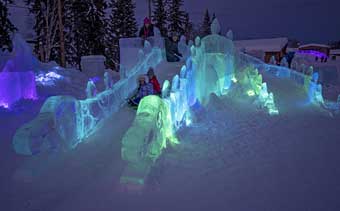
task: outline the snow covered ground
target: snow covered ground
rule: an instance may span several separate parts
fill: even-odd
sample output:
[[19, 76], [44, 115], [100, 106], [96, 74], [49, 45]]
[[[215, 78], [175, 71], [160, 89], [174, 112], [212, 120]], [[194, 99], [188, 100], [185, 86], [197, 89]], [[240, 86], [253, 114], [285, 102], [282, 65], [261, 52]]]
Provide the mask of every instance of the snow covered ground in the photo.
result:
[[[205, 110], [196, 111], [193, 125], [187, 128], [182, 128], [178, 134], [181, 144], [166, 151], [153, 168], [149, 182], [144, 192], [140, 193], [127, 191], [118, 183], [125, 164], [120, 158], [121, 139], [134, 119], [135, 111], [126, 106], [107, 120], [97, 132], [73, 151], [49, 155], [43, 154], [33, 157], [16, 156], [11, 147], [11, 137], [19, 125], [36, 115], [39, 102], [14, 116], [1, 115], [0, 162], [1, 171], [0, 178], [0, 209], [8, 211], [24, 211], [113, 210], [144, 210], [153, 211], [176, 210], [297, 210], [340, 210], [340, 202], [337, 198], [340, 194], [340, 155], [337, 151], [340, 147], [340, 116], [331, 117], [330, 113], [318, 107], [306, 104], [308, 96], [294, 82], [275, 78], [269, 75], [264, 75], [264, 79], [273, 93], [280, 112], [278, 116], [271, 116], [253, 106], [249, 100], [212, 97], [211, 101]], [[164, 62], [157, 67], [156, 73], [161, 82], [179, 72], [181, 64]]]

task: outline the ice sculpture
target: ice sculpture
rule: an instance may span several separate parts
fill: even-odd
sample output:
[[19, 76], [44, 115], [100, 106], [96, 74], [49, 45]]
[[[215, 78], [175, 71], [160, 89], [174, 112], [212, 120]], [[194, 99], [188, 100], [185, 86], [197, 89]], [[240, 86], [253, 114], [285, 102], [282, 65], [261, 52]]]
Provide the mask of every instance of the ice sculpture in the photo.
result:
[[186, 76], [186, 71], [187, 69], [185, 65], [183, 65], [180, 72], [180, 78], [185, 78]]
[[195, 45], [196, 47], [200, 47], [201, 43], [201, 41], [200, 37], [197, 36], [195, 39]]
[[291, 65], [291, 69], [296, 70], [300, 69], [297, 67], [299, 66], [297, 61], [295, 60], [297, 59], [293, 59]]
[[152, 49], [152, 47], [149, 41], [145, 40], [144, 43], [144, 48], [143, 49], [146, 54], [150, 53]]
[[0, 106], [7, 108], [9, 108], [12, 104], [21, 99], [37, 99], [37, 94], [35, 80], [35, 75], [34, 71], [38, 68], [38, 62], [36, 58], [32, 55], [32, 51], [28, 44], [25, 42], [19, 34], [15, 34], [13, 41], [14, 49], [10, 58], [5, 65], [2, 71], [0, 71]]
[[188, 82], [187, 85], [187, 89], [188, 105], [191, 106], [195, 104], [196, 100], [195, 89], [195, 85], [194, 68], [193, 63], [191, 57], [187, 59], [186, 66], [186, 77]]
[[170, 86], [170, 82], [167, 80], [165, 80], [162, 87], [162, 98], [165, 98], [169, 96], [170, 94], [170, 88], [171, 90]]
[[71, 148], [78, 141], [77, 132], [77, 113], [76, 111], [79, 106], [77, 100], [71, 97], [61, 96], [56, 96], [48, 99], [43, 106], [39, 114], [35, 119], [21, 127], [16, 133], [13, 139], [13, 145], [14, 149], [18, 154], [29, 155], [37, 154], [41, 152], [59, 149], [60, 150], [66, 150]]
[[281, 60], [280, 66], [284, 67], [288, 67], [289, 65], [287, 61], [286, 57], [282, 57], [284, 58]]
[[272, 56], [269, 63], [273, 65], [274, 65], [278, 64], [276, 62], [275, 56]]
[[176, 74], [173, 78], [171, 87], [171, 91], [174, 92], [178, 90], [179, 88], [179, 76], [177, 75]]
[[235, 39], [234, 38], [233, 31], [232, 30], [228, 30], [227, 34], [226, 35], [227, 38], [231, 40]]
[[[211, 26], [212, 35], [207, 36], [201, 40], [201, 47], [196, 47], [195, 54], [193, 57], [194, 64], [197, 68], [194, 76], [195, 78], [196, 96], [199, 101], [204, 105], [208, 102], [208, 99], [211, 93], [215, 93], [218, 97], [226, 92], [225, 91], [229, 89], [234, 72], [234, 46], [231, 40], [229, 40], [225, 37], [219, 35], [220, 31], [220, 26], [218, 20], [215, 18]], [[197, 43], [200, 42], [198, 38]]]
[[105, 72], [104, 77], [105, 89], [108, 90], [112, 88], [113, 84], [112, 78], [110, 74], [107, 72]]
[[162, 101], [162, 99], [157, 96], [147, 96], [141, 100], [135, 119], [131, 126], [122, 139], [122, 148], [121, 152], [123, 160], [127, 161], [128, 165], [121, 177], [121, 183], [131, 183], [143, 185], [152, 165], [161, 154], [164, 148], [166, 148], [168, 141], [172, 144], [177, 144], [178, 141], [172, 129], [172, 125], [168, 105]]
[[90, 80], [89, 80], [87, 84], [86, 92], [87, 98], [91, 98], [95, 97], [97, 93], [97, 89], [95, 84], [94, 81]]
[[35, 76], [35, 80], [37, 84], [37, 85], [48, 86], [52, 86], [56, 85], [56, 82], [60, 80], [63, 80], [64, 78], [63, 76], [53, 71], [50, 71], [46, 73], [41, 73]]
[[126, 103], [126, 99], [137, 87], [137, 79], [139, 75], [147, 73], [148, 67], [154, 67], [162, 61], [162, 53], [160, 48], [153, 48], [150, 53], [145, 55], [143, 62], [137, 64], [128, 72], [126, 72], [126, 78], [122, 78], [109, 89], [95, 95], [95, 87], [93, 81], [89, 81], [88, 86], [88, 98], [84, 100], [77, 100], [71, 97], [59, 96], [51, 97], [47, 99], [37, 117], [17, 130], [13, 139], [13, 146], [17, 154], [33, 155], [37, 153], [54, 149], [58, 150], [63, 149], [69, 150], [74, 148], [86, 138], [97, 130], [99, 123], [120, 109], [120, 107]]
[[178, 50], [180, 54], [181, 52], [182, 56], [182, 61], [187, 61], [185, 60], [189, 57], [190, 51], [188, 45], [186, 43], [186, 39], [184, 35], [183, 34], [180, 38], [180, 40], [178, 44]]
[[191, 40], [189, 40], [188, 45], [189, 50], [190, 52], [191, 47], [194, 46], [194, 42]]

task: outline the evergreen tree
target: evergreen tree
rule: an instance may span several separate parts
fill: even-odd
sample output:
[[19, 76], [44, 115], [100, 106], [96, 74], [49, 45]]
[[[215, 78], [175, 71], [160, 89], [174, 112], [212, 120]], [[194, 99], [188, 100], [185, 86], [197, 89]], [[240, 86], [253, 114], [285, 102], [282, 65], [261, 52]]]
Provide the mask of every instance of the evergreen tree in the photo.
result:
[[3, 51], [6, 49], [11, 51], [12, 49], [11, 33], [13, 33], [16, 29], [9, 19], [8, 17], [9, 15], [7, 6], [9, 3], [13, 3], [12, 0], [0, 0], [0, 47], [2, 50]]
[[119, 39], [129, 37], [135, 37], [137, 32], [137, 25], [134, 12], [135, 6], [134, 2], [131, 0], [111, 0], [110, 4], [111, 12], [110, 17], [108, 22], [107, 33], [105, 40], [106, 46], [107, 46], [106, 51], [106, 55], [108, 63], [108, 66], [118, 69], [118, 65], [120, 60], [119, 53]]
[[105, 47], [104, 43], [106, 23], [105, 15], [104, 11], [106, 7], [106, 4], [104, 0], [65, 0], [65, 18], [66, 16], [65, 25], [66, 34], [65, 38], [67, 55], [69, 63], [75, 65], [75, 64], [79, 65], [81, 60], [81, 56], [92, 55], [105, 55]]
[[66, 60], [69, 65], [74, 66], [75, 66], [81, 62], [78, 58], [77, 51], [77, 45], [76, 28], [75, 24], [76, 22], [76, 18], [74, 6], [74, 0], [64, 0], [64, 20], [65, 40]]
[[176, 33], [183, 34], [185, 33], [185, 24], [184, 26], [185, 20], [185, 12], [181, 10], [181, 6], [183, 5], [183, 0], [169, 0], [169, 17], [168, 15], [169, 20], [168, 31], [172, 33]]
[[123, 18], [125, 27], [123, 31], [123, 37], [136, 37], [136, 34], [138, 30], [137, 26], [137, 22], [135, 16], [135, 3], [131, 0], [120, 0], [120, 3], [123, 4], [123, 7], [125, 6], [124, 10], [123, 8], [124, 17], [125, 17], [124, 20]]
[[190, 20], [189, 14], [187, 13], [185, 14], [185, 18], [184, 27], [185, 31], [184, 35], [186, 36], [187, 40], [194, 40], [194, 28], [193, 24]]
[[201, 36], [203, 37], [208, 35], [211, 34], [211, 21], [208, 9], [207, 9], [205, 13], [204, 18], [201, 29]]
[[161, 35], [165, 37], [167, 34], [167, 19], [166, 4], [166, 0], [153, 0], [153, 7], [154, 9], [152, 18], [155, 25], [160, 30], [161, 34]]
[[57, 6], [56, 1], [52, 0], [26, 0], [26, 2], [29, 7], [30, 13], [35, 16], [35, 22], [33, 28], [35, 31], [36, 37], [35, 52], [39, 57], [42, 62], [47, 62], [58, 57], [54, 54], [59, 50], [57, 49], [58, 43], [58, 35], [57, 37], [58, 29]]

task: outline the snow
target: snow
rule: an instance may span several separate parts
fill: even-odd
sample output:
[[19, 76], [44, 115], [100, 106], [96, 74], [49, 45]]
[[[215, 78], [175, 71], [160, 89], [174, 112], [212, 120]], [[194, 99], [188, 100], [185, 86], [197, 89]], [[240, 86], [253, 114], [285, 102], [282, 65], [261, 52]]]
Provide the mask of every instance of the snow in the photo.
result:
[[[185, 69], [182, 63], [171, 63], [163, 62], [155, 67], [160, 83], [169, 84], [169, 80], [173, 79], [170, 96], [165, 100], [170, 100], [169, 106], [175, 110], [173, 120], [182, 121], [182, 108], [176, 106], [192, 103], [183, 101], [181, 94], [191, 95], [192, 87], [196, 87], [202, 98], [207, 98], [204, 107], [193, 104], [191, 123], [178, 128], [177, 136], [179, 144], [168, 148], [151, 168], [149, 177], [143, 190], [133, 191], [134, 187], [122, 186], [120, 182], [126, 164], [124, 151], [122, 159], [122, 140], [129, 140], [131, 144], [136, 139], [141, 140], [144, 134], [134, 133], [134, 139], [123, 139], [129, 129], [144, 126], [158, 127], [155, 120], [159, 116], [149, 116], [152, 124], [143, 124], [149, 119], [142, 116], [156, 113], [154, 108], [164, 102], [152, 96], [142, 109], [136, 112], [128, 107], [122, 107], [97, 124], [95, 133], [91, 133], [72, 150], [43, 153], [30, 157], [18, 156], [11, 151], [10, 141], [16, 129], [37, 115], [42, 102], [23, 103], [22, 110], [1, 111], [0, 126], [0, 154], [6, 158], [0, 160], [1, 169], [0, 186], [1, 207], [7, 210], [104, 210], [279, 210], [336, 210], [340, 208], [339, 196], [340, 156], [338, 152], [340, 132], [339, 128], [340, 116], [324, 108], [318, 103], [309, 103], [310, 97], [304, 87], [306, 76], [283, 67], [265, 65], [255, 58], [235, 52], [231, 41], [214, 34], [197, 41], [197, 47], [192, 46], [193, 57], [187, 61]], [[73, 115], [62, 115], [62, 113], [72, 114], [73, 102], [89, 105], [98, 99], [92, 98], [80, 101], [66, 96], [67, 100], [54, 99], [65, 104], [59, 106], [62, 119], [55, 119], [62, 122], [57, 129], [62, 131], [61, 135], [76, 131]], [[239, 81], [249, 96], [235, 94], [225, 95], [225, 91]], [[37, 132], [45, 131], [47, 135], [41, 137], [55, 144], [49, 136], [49, 125], [37, 118]], [[256, 101], [256, 94], [264, 106], [276, 106], [281, 113], [271, 117]], [[134, 86], [135, 78], [128, 79], [135, 71], [123, 80], [128, 85]], [[19, 145], [23, 151], [31, 152], [28, 145]], [[200, 86], [210, 82], [218, 82], [218, 86]], [[136, 88], [124, 86], [121, 92]], [[207, 96], [206, 88], [211, 90], [214, 94]], [[109, 86], [106, 74], [103, 85]], [[204, 73], [204, 77], [196, 74], [198, 70]], [[90, 107], [84, 107], [84, 111], [91, 112]], [[66, 144], [74, 144], [71, 137]], [[255, 67], [263, 67], [259, 72]], [[42, 110], [49, 107], [46, 103]], [[148, 69], [141, 65], [144, 71]], [[46, 118], [41, 114], [39, 118]], [[83, 114], [94, 117], [87, 113]]]
[[263, 39], [243, 40], [238, 40], [234, 42], [237, 49], [242, 50], [240, 49], [244, 49], [248, 52], [253, 51], [274, 52], [280, 52], [288, 43], [288, 38], [273, 38], [271, 39]]
[[[178, 136], [181, 144], [174, 148], [166, 151], [151, 171], [151, 178], [144, 192], [138, 195], [121, 188], [119, 179], [126, 163], [120, 159], [121, 139], [135, 117], [135, 111], [125, 107], [104, 122], [97, 133], [88, 138], [86, 142], [80, 145], [76, 150], [59, 154], [43, 154], [30, 158], [18, 156], [7, 149], [10, 139], [12, 120], [7, 122], [8, 126], [1, 134], [1, 155], [7, 158], [0, 160], [2, 168], [0, 193], [3, 200], [1, 207], [7, 210], [97, 210], [175, 210], [278, 210], [339, 210], [340, 204], [337, 197], [340, 193], [338, 188], [340, 172], [338, 163], [340, 159], [338, 151], [340, 132], [338, 128], [340, 121], [339, 117], [331, 118], [328, 113], [315, 106], [302, 104], [305, 96], [300, 87], [290, 80], [283, 80], [264, 73], [264, 79], [277, 97], [280, 116], [271, 117], [252, 106], [250, 101], [243, 99], [236, 101], [226, 98], [214, 98], [203, 112], [198, 112], [192, 125], [179, 131]], [[162, 82], [178, 72], [182, 64], [161, 63], [155, 70]], [[20, 115], [19, 121], [24, 121], [25, 115]]]
[[332, 48], [328, 45], [313, 43], [308, 44], [300, 45], [299, 48], [300, 49], [311, 47], [315, 47], [330, 48], [328, 49]]

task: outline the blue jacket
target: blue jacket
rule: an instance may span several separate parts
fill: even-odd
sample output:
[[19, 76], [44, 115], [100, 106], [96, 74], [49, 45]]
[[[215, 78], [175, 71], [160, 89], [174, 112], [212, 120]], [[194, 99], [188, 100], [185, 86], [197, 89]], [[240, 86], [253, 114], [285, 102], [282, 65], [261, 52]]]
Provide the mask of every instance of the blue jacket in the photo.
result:
[[138, 92], [136, 98], [140, 98], [140, 99], [144, 97], [149, 95], [153, 95], [154, 94], [153, 85], [150, 83], [145, 83], [145, 84], [139, 87]]

